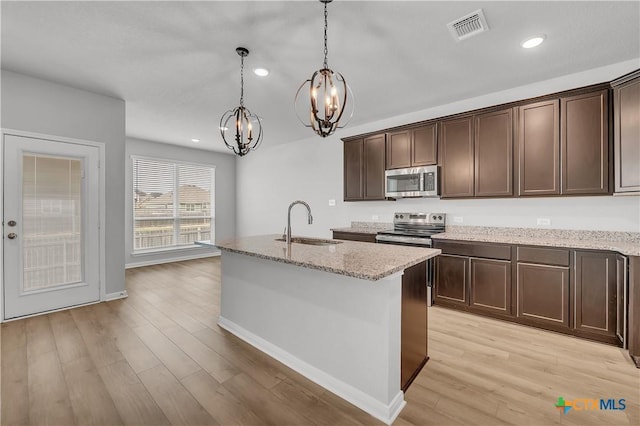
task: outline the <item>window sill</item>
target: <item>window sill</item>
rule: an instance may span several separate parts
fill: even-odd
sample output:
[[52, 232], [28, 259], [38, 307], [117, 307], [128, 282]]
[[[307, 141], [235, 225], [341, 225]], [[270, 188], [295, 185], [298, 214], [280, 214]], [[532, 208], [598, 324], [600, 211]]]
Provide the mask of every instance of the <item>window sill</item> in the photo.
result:
[[211, 248], [193, 244], [193, 245], [174, 246], [174, 247], [161, 248], [142, 250], [137, 250], [132, 252], [131, 255], [132, 257], [145, 256], [157, 254], [163, 254], [178, 253], [188, 251], [204, 251]]

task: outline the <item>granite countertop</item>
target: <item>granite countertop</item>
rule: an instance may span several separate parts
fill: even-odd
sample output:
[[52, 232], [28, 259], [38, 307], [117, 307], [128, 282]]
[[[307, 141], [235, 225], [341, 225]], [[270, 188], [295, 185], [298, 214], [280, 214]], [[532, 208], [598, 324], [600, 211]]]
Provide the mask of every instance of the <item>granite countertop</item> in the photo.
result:
[[325, 246], [318, 246], [294, 243], [288, 248], [286, 242], [274, 240], [282, 235], [260, 235], [219, 241], [216, 246], [224, 251], [233, 252], [275, 261], [372, 281], [376, 281], [433, 257], [441, 253], [440, 249], [432, 249], [383, 244], [374, 244], [351, 241], [343, 241], [338, 244]]
[[352, 222], [350, 227], [336, 228], [331, 228], [330, 231], [344, 232], [357, 233], [362, 234], [375, 235], [381, 231], [394, 229], [392, 223], [366, 222]]
[[433, 235], [432, 240], [451, 240], [484, 242], [544, 246], [613, 251], [630, 256], [640, 256], [640, 233], [626, 232], [592, 231], [524, 228], [513, 228], [458, 226], [448, 226], [445, 233]]

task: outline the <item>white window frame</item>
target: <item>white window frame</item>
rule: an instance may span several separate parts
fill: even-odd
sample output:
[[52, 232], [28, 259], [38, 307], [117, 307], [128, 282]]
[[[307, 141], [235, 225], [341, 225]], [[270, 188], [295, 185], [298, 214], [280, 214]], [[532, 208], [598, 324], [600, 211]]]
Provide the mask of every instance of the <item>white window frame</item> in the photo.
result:
[[[211, 169], [212, 177], [212, 197], [211, 202], [214, 206], [211, 210], [210, 222], [211, 226], [212, 234], [211, 238], [214, 239], [215, 233], [215, 210], [217, 206], [215, 202], [215, 178], [216, 166], [210, 164], [148, 156], [134, 154], [130, 156], [130, 162], [131, 184], [135, 186], [133, 169], [135, 160], [155, 161], [177, 165], [187, 165]], [[132, 256], [158, 253], [163, 253], [180, 251], [201, 248], [191, 244], [183, 245], [175, 245], [171, 246], [145, 249], [135, 249], [135, 228], [136, 224], [135, 209], [135, 203], [132, 198], [131, 203], [131, 253]], [[178, 191], [173, 190], [173, 217], [158, 217], [149, 220], [173, 219], [174, 223], [174, 242], [179, 240], [179, 224], [179, 208]], [[178, 173], [174, 173], [174, 188], [177, 188], [179, 183]], [[133, 191], [128, 193], [130, 197]]]

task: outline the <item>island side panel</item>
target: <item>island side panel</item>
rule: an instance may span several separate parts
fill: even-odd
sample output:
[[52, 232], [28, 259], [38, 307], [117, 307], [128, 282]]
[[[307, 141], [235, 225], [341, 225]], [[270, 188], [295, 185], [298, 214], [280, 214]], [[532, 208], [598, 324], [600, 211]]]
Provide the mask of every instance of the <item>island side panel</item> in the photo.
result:
[[[241, 334], [247, 331], [290, 355], [294, 364], [300, 360], [336, 380], [327, 386], [307, 371], [298, 371], [327, 388], [333, 385], [339, 387], [331, 390], [379, 418], [390, 420], [380, 411], [381, 407], [400, 409], [404, 405], [400, 384], [401, 294], [403, 276], [399, 273], [378, 281], [368, 281], [231, 252], [222, 251], [221, 325], [245, 339]], [[344, 394], [355, 390], [356, 400]], [[235, 333], [233, 327], [241, 327], [241, 333]], [[249, 341], [261, 350], [268, 351]]]

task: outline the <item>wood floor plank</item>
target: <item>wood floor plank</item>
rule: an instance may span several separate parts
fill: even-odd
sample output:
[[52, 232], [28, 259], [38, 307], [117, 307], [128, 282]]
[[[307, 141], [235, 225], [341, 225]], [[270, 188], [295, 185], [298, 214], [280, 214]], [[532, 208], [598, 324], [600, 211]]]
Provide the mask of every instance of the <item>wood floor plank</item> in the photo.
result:
[[158, 366], [138, 374], [140, 379], [165, 415], [173, 425], [216, 425], [218, 424], [198, 402], [171, 373], [168, 369], [163, 366]]
[[29, 423], [29, 407], [27, 351], [26, 346], [19, 346], [13, 350], [5, 350], [2, 355], [1, 364], [0, 386], [2, 390], [0, 423], [4, 425], [25, 425]]
[[64, 311], [56, 312], [49, 315], [52, 330], [58, 352], [59, 359], [63, 364], [77, 359], [90, 356], [84, 340], [71, 315], [70, 311], [66, 310]]
[[98, 372], [104, 383], [124, 423], [128, 425], [146, 425], [153, 426], [170, 425], [169, 421], [140, 380], [130, 365], [125, 361], [119, 361], [119, 362], [106, 366], [101, 367]]
[[1, 325], [2, 352], [14, 350], [19, 347], [26, 347], [26, 326], [25, 328], [26, 321], [19, 320], [5, 323]]
[[71, 361], [62, 365], [63, 372], [66, 380], [72, 407], [78, 424], [81, 425], [119, 425], [124, 424], [103, 381], [98, 373], [95, 365], [90, 357], [83, 357]]
[[263, 423], [262, 419], [249, 409], [205, 371], [200, 371], [180, 380], [185, 387], [208, 412], [212, 417], [222, 425], [245, 425], [249, 426], [258, 425]]
[[66, 383], [56, 350], [42, 353], [28, 357], [28, 365], [29, 423], [35, 425], [73, 425], [77, 424], [72, 408]]
[[49, 316], [42, 315], [25, 319], [25, 327], [27, 343], [27, 352], [28, 358], [34, 358], [47, 352], [56, 350], [56, 346], [49, 318]]
[[240, 371], [234, 365], [202, 343], [187, 331], [180, 327], [171, 327], [162, 331], [171, 341], [192, 359], [203, 369], [212, 375], [217, 381], [221, 383], [237, 375]]
[[85, 342], [88, 351], [92, 360], [96, 367], [101, 367], [105, 365], [109, 365], [124, 359], [123, 355], [118, 348], [114, 340], [105, 326], [101, 325], [92, 306], [87, 306], [70, 310], [71, 315]]
[[183, 378], [201, 369], [199, 365], [163, 334], [153, 326], [149, 325], [132, 329], [138, 336], [153, 353], [164, 365], [168, 369], [179, 379]]

